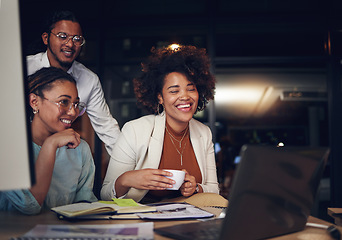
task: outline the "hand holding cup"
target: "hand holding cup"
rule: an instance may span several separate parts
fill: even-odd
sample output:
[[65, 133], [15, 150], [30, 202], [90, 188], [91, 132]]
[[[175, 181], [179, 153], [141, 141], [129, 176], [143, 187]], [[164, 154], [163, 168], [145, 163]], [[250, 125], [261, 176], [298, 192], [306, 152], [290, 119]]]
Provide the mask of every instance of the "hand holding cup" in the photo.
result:
[[174, 180], [176, 183], [174, 184], [172, 188], [165, 188], [168, 190], [178, 190], [180, 188], [184, 181], [185, 173], [184, 171], [178, 170], [165, 169], [165, 171], [171, 172], [173, 174], [170, 178], [170, 176], [165, 176], [167, 177]]

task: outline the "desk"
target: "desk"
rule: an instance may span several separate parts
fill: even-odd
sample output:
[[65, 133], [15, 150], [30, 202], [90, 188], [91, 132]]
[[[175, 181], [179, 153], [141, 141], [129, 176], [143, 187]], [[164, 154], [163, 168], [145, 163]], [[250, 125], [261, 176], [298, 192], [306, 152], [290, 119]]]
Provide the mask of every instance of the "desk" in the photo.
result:
[[[0, 212], [0, 240], [10, 239], [12, 237], [17, 237], [22, 235], [31, 229], [38, 224], [116, 224], [144, 222], [141, 220], [98, 220], [92, 221], [70, 222], [58, 219], [54, 213], [49, 211], [33, 216], [28, 216], [17, 213], [5, 212]], [[331, 240], [332, 238], [328, 235], [324, 229], [314, 228], [310, 227], [306, 227], [303, 231], [286, 235], [280, 236], [281, 237], [271, 238], [274, 240], [313, 240], [317, 239], [322, 240]], [[190, 221], [154, 221], [154, 227], [157, 228], [174, 225], [177, 224], [195, 222], [196, 220]], [[322, 220], [313, 217], [309, 217], [309, 222], [331, 225], [330, 224]], [[171, 238], [164, 237], [154, 233], [154, 240], [166, 240]], [[339, 227], [340, 231], [342, 231], [342, 227]]]
[[334, 221], [336, 225], [341, 226], [342, 226], [342, 208], [328, 208], [328, 215], [330, 215], [333, 219], [334, 217]]

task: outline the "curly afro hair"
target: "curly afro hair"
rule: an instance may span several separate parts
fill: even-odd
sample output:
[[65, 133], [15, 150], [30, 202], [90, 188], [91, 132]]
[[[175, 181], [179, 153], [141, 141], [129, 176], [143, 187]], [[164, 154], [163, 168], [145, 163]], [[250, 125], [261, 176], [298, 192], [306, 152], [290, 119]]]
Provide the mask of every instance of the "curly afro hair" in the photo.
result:
[[142, 65], [142, 71], [141, 75], [133, 80], [135, 94], [139, 105], [145, 108], [149, 113], [158, 114], [158, 94], [162, 92], [165, 76], [172, 72], [184, 73], [188, 80], [195, 84], [199, 95], [198, 107], [195, 112], [204, 110], [209, 100], [214, 99], [215, 83], [216, 82], [214, 77], [210, 72], [210, 61], [204, 48], [199, 49], [194, 46], [180, 46], [176, 48], [169, 46], [161, 49], [152, 48], [150, 53], [152, 53]]

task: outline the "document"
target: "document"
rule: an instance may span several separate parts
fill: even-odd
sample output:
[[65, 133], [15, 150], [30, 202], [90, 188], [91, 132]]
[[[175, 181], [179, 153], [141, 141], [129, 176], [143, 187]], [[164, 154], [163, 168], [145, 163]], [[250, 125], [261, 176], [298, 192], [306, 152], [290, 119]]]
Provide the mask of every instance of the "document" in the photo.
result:
[[22, 236], [17, 238], [13, 238], [10, 240], [44, 240], [48, 239], [51, 240], [73, 240], [77, 239], [88, 240], [117, 240], [121, 239], [144, 240], [151, 240], [154, 238], [153, 227], [153, 222], [147, 222], [145, 223], [121, 224], [86, 225], [37, 225], [32, 229], [28, 232]]
[[172, 220], [180, 219], [178, 220], [189, 219], [194, 219], [207, 218], [214, 217], [215, 215], [200, 208], [199, 208], [187, 203], [170, 203], [168, 204], [163, 204], [157, 205], [155, 206], [157, 211], [152, 213], [141, 213], [137, 214], [141, 219], [148, 220], [167, 220], [174, 219]]
[[187, 203], [160, 203], [152, 206], [156, 207], [156, 212], [141, 213], [131, 214], [117, 214], [110, 216], [101, 216], [97, 215], [95, 219], [99, 219], [122, 220], [142, 219], [145, 220], [173, 220], [196, 219], [216, 217], [216, 214], [206, 209], [202, 209], [194, 206]]

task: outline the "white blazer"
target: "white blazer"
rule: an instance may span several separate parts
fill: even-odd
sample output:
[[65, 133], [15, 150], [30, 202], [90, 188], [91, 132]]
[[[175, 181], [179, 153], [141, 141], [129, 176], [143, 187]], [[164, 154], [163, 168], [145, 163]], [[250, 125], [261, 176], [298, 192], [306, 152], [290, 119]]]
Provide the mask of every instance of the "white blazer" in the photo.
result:
[[[165, 114], [160, 115], [148, 115], [132, 121], [128, 122], [123, 126], [121, 134], [115, 145], [113, 150], [101, 191], [101, 198], [104, 200], [111, 200], [115, 195], [114, 185], [117, 178], [126, 171], [144, 169], [149, 168], [158, 169], [161, 158], [163, 147], [165, 128]], [[211, 132], [209, 127], [192, 118], [189, 123], [190, 140], [192, 144], [194, 151], [202, 176], [202, 183], [200, 184], [204, 192], [220, 193], [217, 179], [215, 158]], [[132, 188], [122, 198], [131, 198], [138, 202], [145, 196], [148, 190], [143, 190]]]

